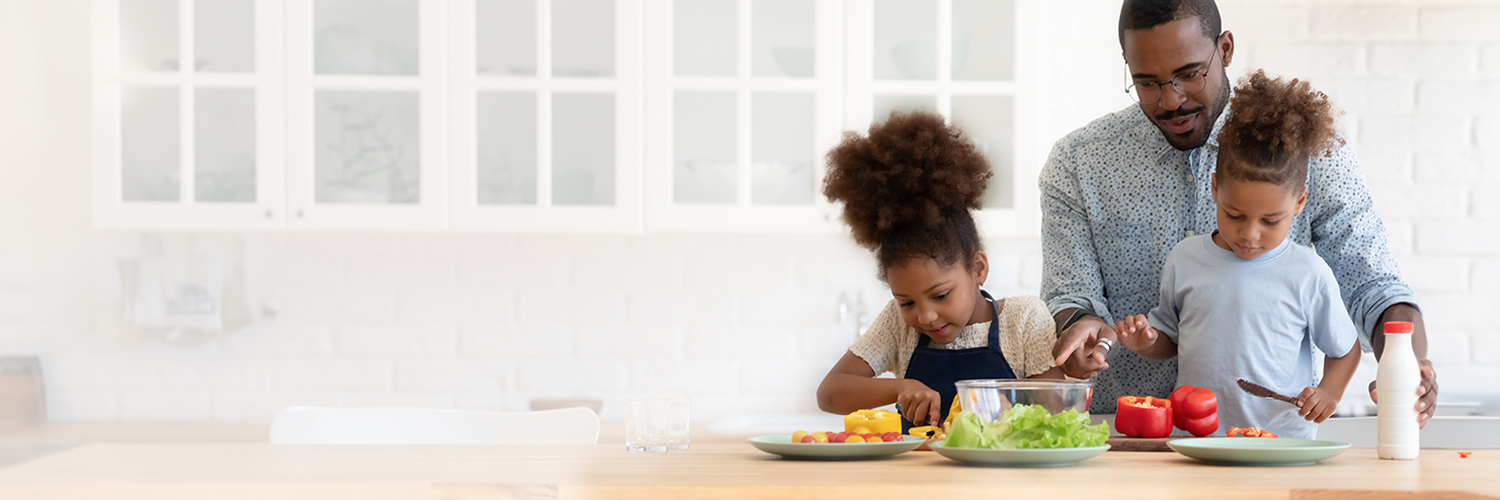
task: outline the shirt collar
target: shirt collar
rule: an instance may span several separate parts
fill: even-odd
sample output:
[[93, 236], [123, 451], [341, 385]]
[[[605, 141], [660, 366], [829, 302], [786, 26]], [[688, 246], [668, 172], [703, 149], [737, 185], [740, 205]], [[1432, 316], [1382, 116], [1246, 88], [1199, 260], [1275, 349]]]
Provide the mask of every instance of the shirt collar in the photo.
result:
[[1213, 236], [1220, 232], [1216, 229], [1210, 234], [1203, 237], [1203, 247], [1206, 252], [1224, 261], [1236, 263], [1254, 263], [1275, 260], [1287, 252], [1291, 245], [1295, 244], [1288, 235], [1278, 246], [1253, 259], [1247, 260], [1241, 258], [1233, 252], [1219, 247], [1213, 240]]

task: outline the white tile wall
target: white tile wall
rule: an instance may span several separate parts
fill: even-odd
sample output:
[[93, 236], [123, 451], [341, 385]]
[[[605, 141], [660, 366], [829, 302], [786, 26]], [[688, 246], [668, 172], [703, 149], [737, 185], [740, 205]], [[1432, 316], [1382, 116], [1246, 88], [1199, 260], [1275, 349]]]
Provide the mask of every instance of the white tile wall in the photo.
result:
[[[531, 398], [590, 397], [606, 399], [605, 418], [617, 418], [620, 399], [632, 393], [681, 392], [695, 397], [697, 417], [711, 419], [749, 412], [815, 411], [814, 388], [858, 328], [837, 316], [840, 295], [861, 292], [869, 317], [881, 309], [888, 294], [874, 278], [873, 259], [843, 236], [723, 235], [575, 236], [353, 234], [143, 234], [102, 231], [91, 228], [87, 104], [86, 1], [6, 2], [8, 15], [0, 17], [0, 67], [14, 68], [0, 87], [0, 242], [0, 353], [37, 353], [44, 357], [50, 412], [62, 420], [266, 420], [278, 409], [293, 404], [426, 406], [522, 410]], [[1225, 23], [1239, 42], [1232, 77], [1258, 67], [1311, 80], [1347, 113], [1340, 123], [1360, 155], [1405, 273], [1421, 295], [1445, 394], [1496, 393], [1494, 385], [1474, 381], [1500, 379], [1500, 326], [1487, 315], [1500, 298], [1500, 101], [1500, 3], [1404, 0], [1373, 4], [1327, 1], [1222, 1]], [[271, 318], [226, 336], [172, 344], [122, 327], [115, 261], [162, 248], [244, 252]], [[1039, 148], [1093, 118], [1127, 105], [1114, 26], [1117, 1], [1046, 1], [1044, 84], [1055, 93], [1043, 108]], [[1040, 250], [1036, 239], [991, 241], [991, 290], [1001, 295], [1036, 294], [1040, 283]]]

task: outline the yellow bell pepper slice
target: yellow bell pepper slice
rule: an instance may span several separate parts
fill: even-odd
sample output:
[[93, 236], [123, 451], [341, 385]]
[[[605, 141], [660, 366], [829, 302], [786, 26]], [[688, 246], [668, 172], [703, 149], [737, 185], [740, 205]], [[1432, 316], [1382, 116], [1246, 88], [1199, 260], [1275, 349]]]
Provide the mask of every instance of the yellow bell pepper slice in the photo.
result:
[[900, 432], [901, 428], [900, 415], [894, 412], [875, 410], [858, 410], [844, 417], [845, 430], [852, 433], [858, 428], [863, 427], [871, 433], [880, 434], [887, 432]]

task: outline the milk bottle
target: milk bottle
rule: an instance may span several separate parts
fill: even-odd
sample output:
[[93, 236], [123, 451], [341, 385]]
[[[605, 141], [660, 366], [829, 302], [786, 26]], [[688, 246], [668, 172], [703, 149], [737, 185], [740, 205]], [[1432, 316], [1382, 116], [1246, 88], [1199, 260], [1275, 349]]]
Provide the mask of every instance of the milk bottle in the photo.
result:
[[1377, 372], [1377, 394], [1378, 436], [1377, 456], [1382, 459], [1410, 460], [1417, 458], [1419, 450], [1419, 429], [1418, 416], [1415, 405], [1418, 398], [1416, 391], [1420, 381], [1419, 366], [1414, 353], [1411, 340], [1413, 325], [1409, 322], [1386, 322], [1384, 326], [1384, 345]]

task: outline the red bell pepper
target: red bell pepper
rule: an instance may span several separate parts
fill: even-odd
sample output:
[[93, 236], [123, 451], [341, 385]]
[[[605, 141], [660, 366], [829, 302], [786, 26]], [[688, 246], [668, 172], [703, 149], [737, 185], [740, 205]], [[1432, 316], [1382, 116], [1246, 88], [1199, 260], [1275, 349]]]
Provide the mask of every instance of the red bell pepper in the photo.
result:
[[1274, 438], [1280, 437], [1269, 430], [1265, 430], [1255, 427], [1245, 428], [1233, 427], [1225, 433], [1229, 437], [1251, 437]]
[[1173, 409], [1173, 425], [1197, 437], [1203, 437], [1216, 432], [1219, 426], [1216, 395], [1208, 389], [1185, 385], [1175, 390], [1171, 395], [1169, 400]]
[[1117, 412], [1114, 423], [1117, 431], [1128, 437], [1159, 438], [1168, 436], [1172, 429], [1172, 401], [1149, 397], [1121, 396], [1117, 401]]

